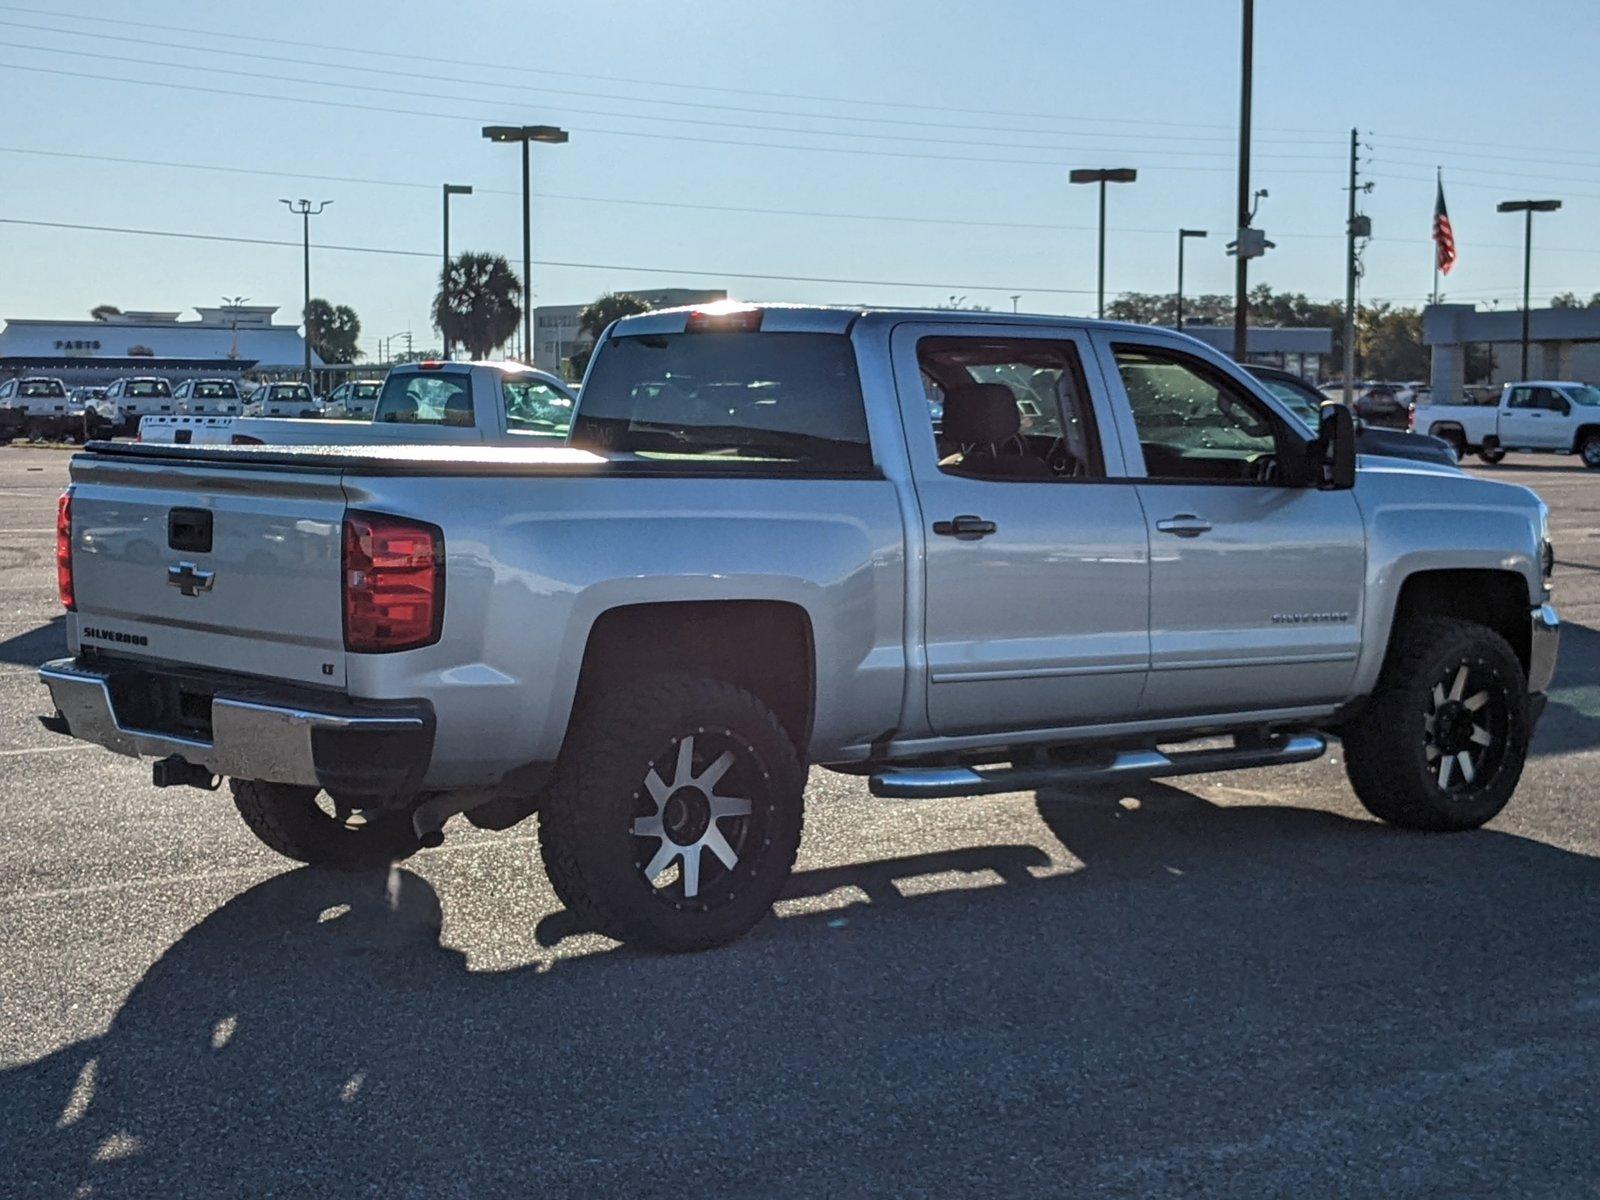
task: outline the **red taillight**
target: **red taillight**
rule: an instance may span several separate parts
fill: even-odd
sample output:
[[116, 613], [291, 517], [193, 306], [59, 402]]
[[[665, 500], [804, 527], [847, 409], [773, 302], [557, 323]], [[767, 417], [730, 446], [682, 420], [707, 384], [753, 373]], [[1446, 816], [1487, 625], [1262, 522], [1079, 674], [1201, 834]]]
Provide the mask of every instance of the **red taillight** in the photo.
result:
[[69, 489], [59, 497], [56, 527], [56, 542], [55, 557], [59, 600], [67, 611], [75, 611], [72, 556], [71, 493]]
[[442, 369], [444, 363], [439, 360], [423, 360], [418, 363], [419, 370], [433, 371]]
[[234, 433], [230, 439], [230, 444], [235, 445], [260, 445], [264, 444], [263, 439], [251, 435]]
[[444, 595], [444, 546], [442, 532], [437, 526], [379, 514], [348, 513], [343, 525], [343, 550], [344, 643], [351, 652], [376, 653], [418, 648], [438, 641], [442, 626]]
[[686, 318], [685, 332], [756, 332], [760, 330], [763, 316], [763, 309], [753, 307], [712, 305], [706, 308], [692, 310]]

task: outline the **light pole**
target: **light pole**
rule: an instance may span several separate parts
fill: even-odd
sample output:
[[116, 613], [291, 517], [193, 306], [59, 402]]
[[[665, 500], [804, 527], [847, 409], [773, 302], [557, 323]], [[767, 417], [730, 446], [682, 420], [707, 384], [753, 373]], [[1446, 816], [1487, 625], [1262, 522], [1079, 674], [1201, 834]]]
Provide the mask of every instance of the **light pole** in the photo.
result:
[[1184, 326], [1184, 252], [1186, 240], [1193, 238], [1206, 238], [1209, 231], [1185, 229], [1180, 228], [1178, 232], [1177, 284], [1176, 301], [1176, 329], [1181, 332]]
[[568, 132], [555, 126], [517, 126], [495, 125], [482, 127], [482, 136], [488, 140], [501, 143], [514, 142], [521, 144], [523, 257], [523, 357], [530, 365], [533, 360], [532, 324], [530, 182], [530, 143], [563, 144], [569, 141]]
[[1248, 320], [1248, 258], [1245, 243], [1245, 231], [1251, 224], [1253, 217], [1250, 186], [1250, 172], [1253, 66], [1253, 28], [1254, 0], [1242, 0], [1241, 75], [1237, 188], [1239, 234], [1237, 243], [1233, 354], [1235, 361], [1241, 364], [1247, 362]]
[[307, 386], [312, 388], [311, 349], [311, 331], [309, 321], [310, 280], [309, 257], [309, 216], [320, 214], [333, 200], [319, 201], [314, 208], [310, 200], [302, 198], [294, 201], [280, 198], [280, 202], [288, 206], [291, 212], [303, 217], [303, 266], [304, 300], [302, 317], [304, 329], [304, 373]]
[[[454, 195], [471, 195], [474, 189], [469, 185], [454, 185], [446, 183], [442, 185], [443, 228], [442, 249], [442, 268], [440, 282], [440, 290], [445, 309], [449, 307], [450, 227], [450, 198]], [[450, 340], [447, 334], [443, 336], [443, 353], [445, 360], [449, 360], [451, 356]]]
[[1497, 206], [1497, 212], [1522, 212], [1525, 216], [1524, 267], [1521, 337], [1521, 360], [1520, 379], [1527, 380], [1529, 372], [1531, 256], [1531, 236], [1532, 216], [1534, 212], [1552, 212], [1561, 208], [1562, 202], [1558, 200], [1525, 200], [1500, 202]]
[[1021, 298], [1021, 294], [1014, 294], [1010, 296], [1013, 307], [1013, 312], [1014, 314], [1018, 312], [1018, 305]]
[[1104, 319], [1106, 216], [1106, 186], [1107, 182], [1130, 183], [1137, 179], [1137, 171], [1131, 168], [1111, 169], [1073, 169], [1068, 177], [1072, 184], [1099, 184], [1098, 252], [1097, 317]]

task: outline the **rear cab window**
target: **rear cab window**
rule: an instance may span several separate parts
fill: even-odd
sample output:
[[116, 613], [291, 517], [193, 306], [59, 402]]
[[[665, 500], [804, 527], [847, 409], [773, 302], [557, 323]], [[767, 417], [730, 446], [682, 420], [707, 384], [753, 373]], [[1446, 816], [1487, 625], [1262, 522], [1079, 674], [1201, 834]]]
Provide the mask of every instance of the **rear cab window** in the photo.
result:
[[474, 426], [474, 412], [470, 376], [466, 373], [415, 373], [391, 374], [384, 383], [374, 417], [374, 422], [461, 427]]
[[690, 332], [611, 337], [604, 343], [586, 377], [569, 437], [570, 445], [706, 469], [785, 474], [870, 475], [874, 468], [855, 354], [847, 335], [835, 333], [734, 331]]

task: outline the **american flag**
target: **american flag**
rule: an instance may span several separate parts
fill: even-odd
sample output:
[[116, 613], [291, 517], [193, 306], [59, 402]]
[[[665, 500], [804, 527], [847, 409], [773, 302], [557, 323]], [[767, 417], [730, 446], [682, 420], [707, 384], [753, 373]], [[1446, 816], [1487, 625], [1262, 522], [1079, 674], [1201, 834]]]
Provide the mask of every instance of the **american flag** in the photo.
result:
[[1436, 245], [1436, 267], [1442, 273], [1448, 276], [1457, 258], [1456, 246], [1452, 226], [1447, 209], [1441, 180], [1438, 185], [1436, 203], [1433, 220], [1433, 239]]

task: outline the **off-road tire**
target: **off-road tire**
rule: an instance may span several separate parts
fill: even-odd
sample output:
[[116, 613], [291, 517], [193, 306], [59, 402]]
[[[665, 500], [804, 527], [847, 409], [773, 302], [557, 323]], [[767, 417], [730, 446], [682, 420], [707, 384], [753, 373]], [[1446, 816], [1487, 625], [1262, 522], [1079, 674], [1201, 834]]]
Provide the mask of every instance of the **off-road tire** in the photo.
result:
[[353, 870], [382, 866], [411, 856], [419, 847], [409, 813], [397, 811], [372, 814], [367, 824], [356, 827], [342, 823], [317, 805], [317, 788], [230, 778], [230, 789], [241, 818], [262, 843], [285, 857], [306, 864]]
[[[1397, 627], [1378, 684], [1363, 714], [1342, 732], [1347, 773], [1358, 799], [1375, 817], [1401, 827], [1439, 832], [1478, 828], [1500, 812], [1517, 786], [1526, 760], [1530, 732], [1524, 669], [1503, 636], [1482, 624], [1454, 618], [1418, 616]], [[1453, 768], [1442, 785], [1441, 726], [1446, 724], [1438, 704], [1436, 689], [1465, 692], [1446, 701], [1463, 708], [1480, 693], [1493, 693], [1480, 709], [1464, 714], [1468, 728], [1462, 735], [1471, 740], [1480, 729], [1491, 737], [1488, 745], [1469, 740], [1464, 749], [1481, 755], [1469, 782]], [[1468, 684], [1452, 689], [1452, 679], [1465, 666]]]
[[1585, 467], [1591, 469], [1600, 469], [1600, 433], [1586, 433], [1576, 449]]
[[[612, 688], [582, 703], [565, 743], [550, 792], [539, 811], [541, 857], [556, 895], [587, 926], [629, 944], [667, 951], [704, 950], [739, 938], [767, 914], [791, 872], [801, 836], [806, 769], [792, 739], [769, 708], [753, 694], [728, 683], [694, 674], [663, 674]], [[712, 759], [733, 753], [733, 764], [705, 792], [709, 827], [721, 830], [737, 861], [729, 868], [714, 853], [685, 846], [656, 879], [677, 868], [678, 878], [658, 888], [640, 859], [673, 852], [666, 832], [638, 834], [639, 826], [654, 819], [660, 827], [680, 791], [693, 800], [696, 787], [679, 785], [684, 776], [677, 756], [686, 740], [701, 777], [708, 775]], [[733, 795], [749, 802], [746, 814], [718, 817], [715, 806]], [[696, 853], [696, 896], [688, 896], [687, 853]], [[673, 799], [656, 799], [651, 776]], [[699, 891], [700, 873], [709, 869], [710, 878]], [[726, 796], [711, 794], [731, 786]]]

